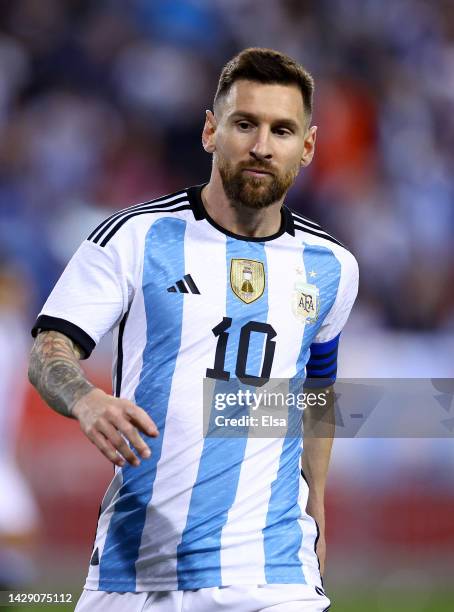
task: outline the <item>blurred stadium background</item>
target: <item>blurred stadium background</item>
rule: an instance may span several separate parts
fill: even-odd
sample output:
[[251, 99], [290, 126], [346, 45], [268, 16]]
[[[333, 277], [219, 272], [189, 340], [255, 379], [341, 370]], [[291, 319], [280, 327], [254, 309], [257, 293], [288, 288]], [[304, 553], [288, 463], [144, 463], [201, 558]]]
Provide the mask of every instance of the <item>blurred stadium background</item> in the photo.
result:
[[[28, 590], [80, 593], [87, 568], [99, 503], [113, 471], [79, 431], [77, 423], [63, 419], [45, 407], [26, 381], [26, 366], [33, 320], [71, 254], [96, 224], [114, 210], [207, 180], [211, 162], [199, 144], [205, 109], [210, 107], [220, 68], [237, 50], [254, 45], [278, 48], [299, 60], [316, 76], [315, 123], [319, 125], [317, 154], [311, 167], [300, 175], [287, 203], [325, 225], [354, 251], [360, 264], [361, 280], [358, 302], [343, 336], [340, 375], [352, 377], [453, 377], [454, 369], [454, 3], [449, 0], [100, 0], [18, 0], [0, 3], [0, 438], [0, 517], [0, 582]], [[357, 439], [336, 440], [327, 496], [328, 560], [325, 584], [337, 611], [454, 611], [454, 452], [452, 439]], [[109, 390], [110, 348], [107, 339], [86, 365], [91, 377]], [[17, 464], [29, 484], [12, 495], [7, 479], [15, 479]], [[444, 407], [454, 415], [450, 397]]]

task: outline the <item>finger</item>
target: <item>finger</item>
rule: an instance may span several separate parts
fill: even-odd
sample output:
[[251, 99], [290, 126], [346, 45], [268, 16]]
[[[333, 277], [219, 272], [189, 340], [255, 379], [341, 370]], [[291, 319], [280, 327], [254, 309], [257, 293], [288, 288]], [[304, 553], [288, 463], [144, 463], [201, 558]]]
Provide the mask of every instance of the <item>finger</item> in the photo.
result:
[[113, 446], [105, 437], [102, 433], [98, 432], [93, 432], [90, 437], [90, 439], [95, 445], [106, 457], [110, 461], [115, 465], [122, 467], [125, 465], [125, 459], [118, 454]]
[[122, 432], [130, 443], [137, 451], [141, 457], [146, 458], [151, 457], [151, 451], [149, 447], [142, 438], [132, 423], [123, 418], [118, 425], [118, 429]]
[[154, 422], [144, 409], [130, 402], [125, 402], [125, 410], [126, 414], [133, 424], [141, 431], [147, 435], [154, 437], [158, 436], [159, 434], [158, 428]]
[[116, 428], [109, 423], [104, 421], [99, 424], [98, 429], [107, 439], [118, 452], [132, 465], [136, 466], [140, 465], [140, 461]]

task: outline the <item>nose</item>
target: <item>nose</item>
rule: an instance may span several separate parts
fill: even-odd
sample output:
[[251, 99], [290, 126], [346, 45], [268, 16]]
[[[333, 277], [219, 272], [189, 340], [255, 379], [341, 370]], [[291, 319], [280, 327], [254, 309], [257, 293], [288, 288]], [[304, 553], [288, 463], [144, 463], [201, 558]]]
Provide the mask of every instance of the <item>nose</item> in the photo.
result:
[[257, 130], [256, 138], [250, 150], [250, 154], [253, 159], [258, 160], [271, 160], [272, 157], [271, 146], [269, 135], [269, 131], [264, 125], [261, 129]]

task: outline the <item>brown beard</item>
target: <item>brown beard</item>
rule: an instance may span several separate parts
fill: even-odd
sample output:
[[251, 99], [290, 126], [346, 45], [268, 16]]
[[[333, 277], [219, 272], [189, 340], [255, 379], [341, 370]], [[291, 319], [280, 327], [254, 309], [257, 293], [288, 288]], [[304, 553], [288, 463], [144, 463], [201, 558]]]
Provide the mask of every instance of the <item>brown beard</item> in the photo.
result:
[[282, 198], [293, 183], [298, 173], [298, 169], [292, 170], [284, 174], [268, 174], [269, 178], [263, 179], [256, 178], [243, 172], [244, 169], [253, 167], [255, 169], [270, 172], [269, 167], [262, 162], [255, 161], [248, 164], [243, 163], [234, 168], [228, 161], [217, 156], [217, 163], [224, 190], [233, 207], [238, 209], [244, 207], [257, 210], [265, 208]]

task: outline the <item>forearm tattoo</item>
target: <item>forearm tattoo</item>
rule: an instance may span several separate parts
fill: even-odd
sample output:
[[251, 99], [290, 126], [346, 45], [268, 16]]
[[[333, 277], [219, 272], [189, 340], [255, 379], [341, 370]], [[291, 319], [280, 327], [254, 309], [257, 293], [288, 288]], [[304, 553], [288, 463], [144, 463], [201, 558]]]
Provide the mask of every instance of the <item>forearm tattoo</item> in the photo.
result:
[[94, 388], [87, 380], [78, 361], [81, 356], [80, 349], [68, 338], [59, 332], [51, 331], [44, 331], [39, 334], [32, 349], [29, 368], [29, 379], [49, 406], [64, 416], [72, 416], [72, 410], [77, 401]]

